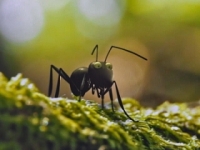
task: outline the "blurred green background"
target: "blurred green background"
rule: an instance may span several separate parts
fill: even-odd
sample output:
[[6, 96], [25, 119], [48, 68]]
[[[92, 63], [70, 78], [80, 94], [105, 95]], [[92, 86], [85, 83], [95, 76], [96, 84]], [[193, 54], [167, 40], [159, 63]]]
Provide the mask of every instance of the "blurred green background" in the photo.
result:
[[[125, 48], [133, 51], [147, 58], [147, 62], [131, 54], [117, 50], [113, 50], [110, 54], [107, 61], [113, 63], [114, 79], [117, 83], [122, 97], [132, 97], [137, 99], [146, 105], [156, 105], [166, 100], [173, 101], [199, 101], [200, 73], [200, 0], [116, 0], [57, 0], [0, 0], [0, 69], [6, 76], [10, 77], [20, 73], [29, 78], [38, 86], [41, 92], [47, 94], [49, 79], [49, 72], [51, 64], [64, 69], [69, 76], [75, 68], [84, 66], [88, 66], [90, 62], [95, 61], [95, 56], [90, 55], [92, 50], [97, 43], [99, 46], [99, 60], [104, 60], [108, 49], [113, 45]], [[63, 81], [61, 89], [60, 96], [71, 97], [70, 92], [69, 85]], [[84, 98], [98, 100], [97, 96], [88, 92]]]

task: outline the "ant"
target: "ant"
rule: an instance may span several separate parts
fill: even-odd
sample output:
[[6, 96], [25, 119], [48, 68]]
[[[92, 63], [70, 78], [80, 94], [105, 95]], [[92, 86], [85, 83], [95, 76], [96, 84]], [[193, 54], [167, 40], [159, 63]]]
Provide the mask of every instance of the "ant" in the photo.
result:
[[130, 117], [125, 110], [122, 102], [118, 87], [116, 81], [112, 79], [113, 75], [112, 66], [112, 64], [106, 61], [109, 55], [109, 54], [113, 48], [131, 53], [145, 60], [147, 60], [146, 58], [136, 53], [126, 49], [119, 47], [115, 46], [111, 46], [106, 56], [104, 61], [98, 61], [98, 45], [96, 45], [93, 50], [91, 54], [92, 56], [96, 50], [96, 61], [90, 63], [89, 67], [82, 67], [78, 68], [72, 72], [71, 76], [68, 76], [62, 68], [58, 68], [53, 65], [50, 66], [50, 76], [48, 94], [50, 96], [52, 92], [53, 82], [53, 70], [57, 71], [58, 76], [57, 85], [55, 95], [55, 97], [58, 97], [60, 88], [60, 83], [61, 77], [69, 84], [72, 92], [75, 96], [79, 96], [79, 102], [81, 99], [81, 97], [83, 97], [87, 91], [92, 90], [92, 94], [95, 94], [95, 90], [97, 93], [97, 97], [101, 98], [102, 110], [104, 107], [104, 95], [109, 91], [109, 95], [113, 112], [114, 112], [113, 101], [112, 87], [114, 84], [115, 88], [117, 97], [119, 104], [121, 108], [125, 114], [130, 120], [135, 121], [135, 120]]

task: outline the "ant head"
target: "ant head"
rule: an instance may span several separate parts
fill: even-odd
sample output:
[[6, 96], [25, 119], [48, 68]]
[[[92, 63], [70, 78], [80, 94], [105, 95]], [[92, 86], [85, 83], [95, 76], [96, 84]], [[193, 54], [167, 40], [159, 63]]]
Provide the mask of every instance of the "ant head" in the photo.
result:
[[95, 61], [91, 63], [90, 64], [88, 68], [88, 73], [90, 77], [92, 84], [93, 82], [96, 86], [97, 87], [101, 88], [108, 87], [111, 85], [112, 81], [113, 74], [112, 65], [111, 63], [100, 61]]
[[111, 46], [106, 56], [104, 61], [98, 61], [98, 45], [96, 45], [93, 50], [91, 54], [92, 56], [95, 51], [96, 51], [96, 61], [91, 63], [90, 64], [88, 68], [88, 72], [92, 83], [98, 88], [102, 88], [109, 87], [111, 86], [113, 81], [112, 82], [113, 73], [112, 68], [112, 64], [111, 64], [107, 62], [106, 61], [109, 54], [112, 49], [113, 48], [114, 48], [128, 52], [138, 56], [139, 57], [145, 60], [147, 60], [147, 59], [140, 55], [131, 51], [127, 50], [126, 49], [114, 46]]
[[96, 87], [100, 88], [109, 87], [112, 83], [113, 72], [112, 68], [112, 64], [105, 61], [98, 61], [98, 45], [96, 45], [93, 50], [91, 54], [93, 55], [93, 54], [96, 50], [96, 61], [95, 61], [91, 63], [90, 64], [88, 68], [88, 72], [90, 76], [91, 82], [95, 84], [96, 86]]

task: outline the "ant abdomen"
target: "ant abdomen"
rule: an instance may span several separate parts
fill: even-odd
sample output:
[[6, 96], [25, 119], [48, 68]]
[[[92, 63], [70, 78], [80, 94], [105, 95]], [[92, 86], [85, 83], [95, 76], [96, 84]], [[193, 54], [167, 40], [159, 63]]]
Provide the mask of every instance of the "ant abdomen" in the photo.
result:
[[87, 91], [90, 90], [91, 86], [90, 85], [90, 79], [88, 73], [88, 68], [86, 67], [80, 67], [73, 71], [70, 77], [72, 81], [72, 83], [70, 83], [70, 87], [72, 92], [75, 96], [84, 96]]

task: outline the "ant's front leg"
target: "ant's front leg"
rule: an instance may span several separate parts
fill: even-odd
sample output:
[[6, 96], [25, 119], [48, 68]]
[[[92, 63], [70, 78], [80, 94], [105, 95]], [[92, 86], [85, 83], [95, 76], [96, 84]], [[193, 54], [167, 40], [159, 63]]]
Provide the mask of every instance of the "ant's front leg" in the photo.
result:
[[112, 111], [114, 112], [114, 110], [113, 97], [112, 88], [110, 88], [109, 91], [109, 95], [111, 102]]
[[131, 120], [135, 122], [137, 122], [137, 121], [130, 117], [126, 111], [125, 111], [121, 98], [117, 85], [116, 81], [113, 81], [112, 86], [114, 83], [115, 86], [117, 97], [119, 104], [121, 108], [124, 112], [127, 117]]
[[113, 82], [110, 87], [106, 88], [106, 91], [105, 89], [103, 95], [105, 95], [108, 91], [109, 93], [109, 95], [111, 102], [112, 111], [114, 112], [114, 110], [113, 97], [112, 88]]

